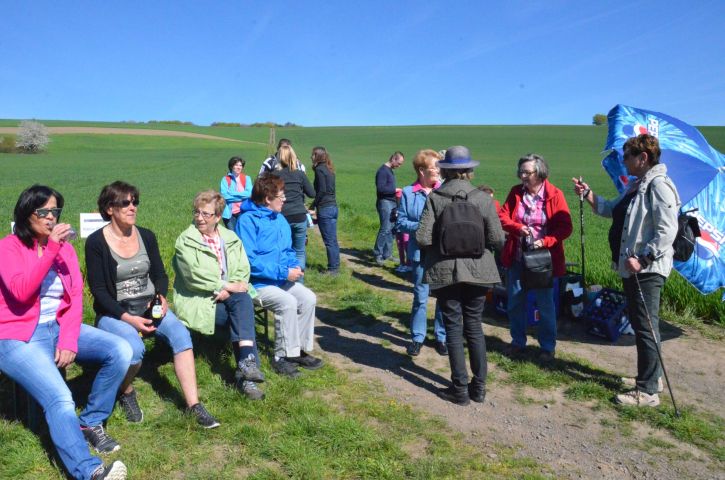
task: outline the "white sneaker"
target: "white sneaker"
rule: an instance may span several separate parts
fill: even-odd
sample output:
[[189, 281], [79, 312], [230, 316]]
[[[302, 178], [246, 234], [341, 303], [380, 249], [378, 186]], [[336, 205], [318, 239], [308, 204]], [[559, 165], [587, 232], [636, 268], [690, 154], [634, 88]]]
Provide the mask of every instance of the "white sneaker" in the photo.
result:
[[[636, 388], [636, 378], [632, 377], [621, 377], [621, 381], [624, 386], [631, 388]], [[657, 393], [662, 393], [664, 390], [664, 386], [663, 382], [662, 377], [659, 377], [657, 383]]]
[[615, 400], [617, 404], [636, 406], [644, 406], [655, 407], [659, 405], [660, 403], [659, 397], [657, 393], [650, 395], [635, 389], [615, 396]]

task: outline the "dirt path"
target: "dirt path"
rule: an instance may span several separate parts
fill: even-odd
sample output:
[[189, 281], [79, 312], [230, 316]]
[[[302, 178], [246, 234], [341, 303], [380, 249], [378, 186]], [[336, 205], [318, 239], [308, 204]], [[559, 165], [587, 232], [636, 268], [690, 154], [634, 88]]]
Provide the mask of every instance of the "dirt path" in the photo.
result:
[[[188, 132], [171, 130], [153, 129], [117, 128], [107, 127], [48, 127], [49, 134], [105, 134], [128, 135], [155, 136], [160, 136], [183, 137], [232, 142], [266, 145], [265, 143], [261, 142], [246, 141], [210, 135]], [[18, 127], [0, 127], [0, 134], [17, 134]]]
[[[534, 458], [543, 468], [541, 473], [558, 478], [640, 479], [725, 478], [722, 465], [698, 448], [679, 441], [666, 431], [639, 422], [625, 423], [612, 408], [598, 408], [595, 404], [567, 399], [562, 389], [542, 390], [505, 383], [506, 373], [489, 361], [489, 387], [485, 403], [461, 407], [440, 400], [435, 394], [436, 388], [448, 385], [450, 373], [447, 357], [439, 357], [427, 344], [418, 358], [412, 359], [404, 352], [410, 336], [398, 318], [367, 319], [347, 318], [323, 305], [318, 308], [317, 334], [320, 346], [334, 364], [356, 378], [380, 382], [390, 396], [427, 413], [443, 417], [453, 429], [462, 433], [466, 441], [481, 449], [481, 454], [495, 457], [493, 446], [510, 448], [522, 457]], [[702, 338], [698, 333], [668, 327], [663, 333], [666, 365], [674, 386], [674, 392], [680, 405], [690, 405], [723, 416], [723, 403], [719, 394], [724, 391], [722, 343]], [[562, 320], [556, 352], [573, 354], [600, 368], [619, 374], [633, 374], [636, 360], [632, 337], [623, 338], [615, 345], [603, 342], [585, 333], [582, 325]], [[375, 288], [394, 289], [401, 305], [408, 306], [412, 300], [408, 284], [391, 273], [353, 256], [343, 255], [345, 261], [354, 272], [353, 277], [366, 282]], [[502, 349], [510, 338], [504, 319], [486, 317], [484, 327], [489, 351]], [[587, 368], [576, 362], [557, 360], [557, 367], [573, 375]]]

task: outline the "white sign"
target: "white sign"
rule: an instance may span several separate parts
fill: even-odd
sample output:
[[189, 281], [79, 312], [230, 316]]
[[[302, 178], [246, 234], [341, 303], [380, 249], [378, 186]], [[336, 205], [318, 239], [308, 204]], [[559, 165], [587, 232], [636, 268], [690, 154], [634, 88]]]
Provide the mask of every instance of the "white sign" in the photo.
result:
[[103, 219], [100, 213], [80, 213], [80, 238], [86, 238], [94, 232], [99, 229], [110, 223], [110, 222]]

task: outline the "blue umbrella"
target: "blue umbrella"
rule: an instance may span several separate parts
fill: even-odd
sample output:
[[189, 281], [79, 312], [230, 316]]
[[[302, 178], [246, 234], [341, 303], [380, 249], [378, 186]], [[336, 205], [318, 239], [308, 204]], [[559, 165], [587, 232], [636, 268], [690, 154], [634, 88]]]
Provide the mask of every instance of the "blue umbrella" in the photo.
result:
[[707, 294], [725, 286], [725, 215], [725, 156], [711, 147], [697, 129], [677, 119], [660, 113], [617, 104], [608, 114], [609, 131], [605, 150], [608, 154], [601, 163], [621, 193], [633, 178], [628, 176], [623, 161], [622, 147], [628, 138], [644, 133], [658, 137], [662, 154], [659, 161], [667, 166], [668, 174], [675, 184], [681, 199], [683, 211], [698, 209], [691, 214], [697, 218], [702, 236], [698, 238], [695, 253], [687, 262], [675, 262], [675, 269], [701, 292]]

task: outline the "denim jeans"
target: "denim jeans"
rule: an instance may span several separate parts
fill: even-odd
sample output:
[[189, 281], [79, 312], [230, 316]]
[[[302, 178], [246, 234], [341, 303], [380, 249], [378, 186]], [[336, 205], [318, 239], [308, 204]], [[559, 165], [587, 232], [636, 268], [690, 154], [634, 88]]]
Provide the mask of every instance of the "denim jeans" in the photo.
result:
[[[510, 324], [510, 331], [512, 339], [512, 345], [519, 347], [525, 347], [527, 342], [526, 331], [527, 323], [526, 312], [527, 314], [526, 301], [528, 292], [522, 288], [520, 280], [522, 269], [522, 263], [515, 260], [506, 272], [507, 302], [507, 312]], [[540, 319], [537, 327], [539, 343], [542, 349], [548, 352], [554, 352], [556, 347], [557, 327], [557, 321], [554, 300], [554, 287], [550, 288], [534, 289], [538, 310], [539, 308]]]
[[215, 325], [220, 326], [228, 325], [230, 334], [230, 342], [235, 343], [245, 340], [251, 340], [254, 344], [254, 353], [259, 365], [259, 358], [256, 340], [255, 322], [253, 301], [248, 293], [237, 292], [232, 294], [224, 301], [217, 304], [215, 312]]
[[380, 226], [373, 251], [374, 256], [377, 258], [386, 259], [392, 257], [393, 240], [392, 227], [390, 220], [391, 211], [397, 206], [396, 201], [381, 199], [376, 201], [376, 208], [379, 216]]
[[241, 214], [242, 213], [237, 213], [239, 214], [233, 215], [228, 219], [223, 219], [224, 224], [226, 228], [233, 232], [237, 231], [235, 230], [236, 224]]
[[53, 361], [59, 333], [59, 327], [56, 321], [38, 325], [29, 342], [14, 340], [0, 340], [0, 365], [3, 372], [23, 387], [40, 405], [44, 411], [51, 438], [60, 458], [68, 471], [74, 478], [89, 479], [92, 473], [102, 462], [98, 458], [91, 456], [80, 427], [100, 425], [110, 416], [119, 388], [128, 369], [131, 357], [131, 349], [126, 342], [115, 336], [85, 324], [81, 325], [76, 362], [101, 365], [92, 385], [87, 404], [80, 417], [76, 416], [74, 403], [70, 391]]
[[338, 208], [337, 206], [322, 207], [317, 209], [317, 222], [326, 250], [328, 262], [327, 271], [338, 271], [340, 264], [339, 247], [337, 237], [337, 230]]
[[[303, 222], [295, 223], [290, 223], [292, 242], [292, 247], [295, 251], [296, 257], [303, 271], [306, 269], [306, 249], [307, 231], [308, 227], [307, 220]], [[300, 283], [304, 283], [304, 277], [300, 277], [298, 281]]]
[[[413, 262], [412, 268], [413, 296], [413, 300], [411, 312], [411, 332], [413, 341], [423, 343], [427, 330], [427, 306], [429, 294], [429, 285], [423, 282], [424, 268], [420, 262]], [[446, 333], [440, 310], [437, 303], [436, 304], [434, 319], [434, 331], [436, 340], [442, 342], [446, 342]]]
[[463, 342], [465, 338], [468, 347], [470, 365], [473, 376], [471, 382], [475, 389], [485, 387], [487, 374], [486, 346], [482, 328], [481, 316], [483, 312], [487, 288], [481, 286], [466, 284], [455, 284], [435, 290], [446, 332], [446, 342], [449, 353], [449, 358], [453, 387], [457, 394], [468, 396], [468, 373], [465, 361], [465, 354]]
[[[635, 333], [635, 339], [637, 351], [637, 374], [636, 383], [639, 390], [649, 394], [657, 393], [657, 387], [658, 379], [662, 374], [656, 343], [660, 341], [659, 322], [659, 316], [660, 294], [666, 278], [656, 273], [639, 273], [636, 279], [634, 275], [622, 279], [627, 302], [628, 316], [632, 327]], [[651, 329], [647, 318], [647, 311], [652, 323]], [[652, 336], [652, 329], [657, 337]], [[641, 298], [644, 297], [644, 304]]]
[[[174, 355], [193, 348], [191, 337], [187, 328], [175, 315], [169, 308], [166, 315], [162, 320], [153, 335], [158, 337], [171, 347]], [[98, 328], [116, 335], [126, 340], [131, 347], [133, 352], [131, 361], [131, 365], [135, 365], [142, 361], [145, 350], [143, 339], [139, 337], [138, 332], [134, 327], [122, 320], [106, 316], [98, 318], [97, 325]]]

